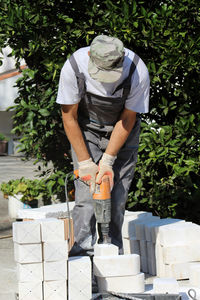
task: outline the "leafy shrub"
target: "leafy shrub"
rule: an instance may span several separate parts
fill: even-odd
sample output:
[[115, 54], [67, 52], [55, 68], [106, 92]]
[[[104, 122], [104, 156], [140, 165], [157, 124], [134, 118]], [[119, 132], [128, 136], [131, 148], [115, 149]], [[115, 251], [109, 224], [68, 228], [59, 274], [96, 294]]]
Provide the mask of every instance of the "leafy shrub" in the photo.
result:
[[[199, 222], [199, 202], [200, 182], [199, 151], [200, 122], [199, 101], [200, 97], [199, 84], [199, 54], [200, 42], [198, 32], [200, 18], [199, 13], [199, 0], [193, 0], [171, 1], [172, 0], [154, 1], [121, 0], [117, 1], [106, 0], [102, 1], [86, 0], [76, 1], [37, 0], [33, 2], [29, 0], [2, 0], [1, 5], [0, 16], [2, 33], [0, 37], [0, 47], [8, 45], [13, 49], [12, 53], [17, 59], [24, 58], [29, 68], [22, 71], [22, 76], [17, 83], [19, 95], [16, 101], [14, 121], [14, 133], [22, 136], [22, 148], [27, 158], [34, 157], [45, 163], [53, 161], [55, 175], [53, 188], [63, 190], [62, 178], [72, 169], [68, 142], [65, 136], [61, 120], [60, 107], [55, 103], [57, 92], [60, 70], [68, 56], [79, 48], [89, 44], [96, 35], [104, 33], [119, 37], [127, 47], [136, 52], [144, 61], [147, 65], [150, 73], [151, 81], [150, 113], [143, 116], [141, 139], [137, 169], [130, 191], [128, 205], [130, 209], [144, 208], [162, 216], [178, 216]], [[49, 179], [49, 187], [53, 183]]]

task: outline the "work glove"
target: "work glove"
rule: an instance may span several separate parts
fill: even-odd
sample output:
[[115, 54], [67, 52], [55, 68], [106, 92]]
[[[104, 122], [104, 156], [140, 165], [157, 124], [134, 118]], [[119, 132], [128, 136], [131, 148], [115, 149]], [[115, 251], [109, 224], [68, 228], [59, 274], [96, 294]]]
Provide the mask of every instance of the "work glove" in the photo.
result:
[[101, 183], [102, 178], [104, 175], [108, 175], [109, 177], [110, 185], [112, 190], [113, 184], [114, 173], [112, 167], [114, 163], [116, 156], [113, 156], [106, 153], [104, 153], [99, 163], [99, 170], [98, 174], [96, 178], [96, 183], [99, 184]]
[[79, 178], [83, 181], [90, 186], [90, 192], [93, 194], [95, 190], [95, 185], [96, 175], [98, 172], [98, 167], [92, 160], [92, 158], [87, 159], [89, 160], [83, 160], [85, 161], [78, 162], [79, 170]]

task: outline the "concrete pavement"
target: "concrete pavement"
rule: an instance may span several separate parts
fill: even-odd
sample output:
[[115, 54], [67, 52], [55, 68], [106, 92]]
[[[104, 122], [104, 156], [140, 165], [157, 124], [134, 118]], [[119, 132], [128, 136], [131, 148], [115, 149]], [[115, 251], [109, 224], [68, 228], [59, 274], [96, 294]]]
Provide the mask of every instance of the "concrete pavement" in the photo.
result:
[[[15, 264], [14, 258], [12, 237], [8, 237], [12, 235], [12, 223], [14, 220], [9, 218], [8, 213], [8, 200], [3, 198], [2, 192], [0, 192], [0, 272], [0, 300], [15, 300], [15, 294], [17, 291], [16, 262]], [[23, 177], [23, 176], [30, 179], [35, 179], [39, 173], [37, 171], [37, 165], [33, 165], [34, 160], [28, 161], [29, 162], [22, 161], [20, 157], [8, 156], [0, 156], [0, 184], [4, 181], [8, 181], [11, 179], [17, 179]]]

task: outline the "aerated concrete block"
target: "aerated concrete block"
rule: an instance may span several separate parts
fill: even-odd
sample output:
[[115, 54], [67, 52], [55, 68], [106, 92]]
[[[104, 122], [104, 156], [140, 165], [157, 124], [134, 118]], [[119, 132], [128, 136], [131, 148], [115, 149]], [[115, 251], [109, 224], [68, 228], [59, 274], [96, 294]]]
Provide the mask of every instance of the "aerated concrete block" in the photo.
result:
[[66, 300], [67, 298], [67, 281], [63, 280], [65, 281], [45, 281], [44, 284], [44, 300]]
[[94, 257], [93, 261], [93, 265], [94, 275], [101, 277], [123, 276], [127, 276], [136, 275], [141, 272], [140, 271], [140, 256], [136, 254], [128, 254], [130, 255], [109, 256], [98, 256]]
[[136, 220], [139, 220], [144, 218], [148, 216], [150, 216], [153, 214], [146, 212], [142, 212], [137, 211], [139, 212], [133, 212], [124, 216], [124, 220], [122, 228], [122, 237], [125, 238], [135, 237], [135, 224]]
[[91, 261], [89, 257], [83, 256], [75, 257], [70, 257], [68, 261], [68, 300], [88, 300], [92, 298], [92, 274]]
[[25, 222], [15, 222], [12, 224], [13, 234], [13, 240], [15, 243], [24, 244], [29, 244], [40, 243], [41, 241], [41, 236], [40, 223], [36, 221], [27, 221]]
[[63, 220], [52, 218], [46, 218], [48, 219], [40, 220], [41, 224], [41, 230], [42, 238], [42, 242], [62, 241], [66, 240], [65, 239], [64, 227], [64, 223]]
[[154, 293], [165, 293], [178, 294], [179, 292], [179, 286], [177, 280], [173, 278], [155, 278], [153, 281], [153, 289]]
[[175, 278], [176, 280], [180, 280], [189, 279], [189, 263], [176, 263], [178, 264], [173, 264], [165, 265], [165, 277], [171, 278]]
[[43, 300], [43, 290], [42, 281], [38, 282], [30, 281], [32, 282], [18, 282], [18, 288], [19, 296], [19, 300]]
[[17, 277], [18, 281], [23, 282], [29, 282], [33, 281], [34, 282], [43, 281], [43, 267], [42, 263], [25, 264], [21, 264], [17, 263]]
[[94, 256], [107, 256], [118, 255], [119, 251], [119, 249], [116, 245], [110, 244], [95, 244], [94, 247]]
[[156, 265], [156, 274], [157, 276], [163, 278], [161, 277], [165, 277], [165, 266], [163, 258], [163, 247], [158, 243], [155, 244], [155, 249]]
[[144, 291], [144, 273], [139, 273], [139, 274], [131, 276], [107, 277], [97, 277], [98, 288], [101, 293], [109, 291], [111, 292], [120, 293], [143, 293]]
[[177, 222], [179, 223], [169, 224], [165, 226], [161, 226], [159, 229], [159, 243], [164, 246], [173, 246], [179, 244], [188, 244], [194, 242], [196, 242], [197, 237], [199, 236], [200, 232], [199, 230], [200, 226], [189, 222]]
[[140, 256], [140, 259], [141, 271], [145, 273], [149, 273], [148, 264], [148, 260], [146, 256]]
[[199, 247], [200, 245], [195, 247], [195, 245], [177, 245], [175, 246], [168, 246], [170, 247], [163, 246], [163, 260], [165, 264], [180, 263], [184, 263], [186, 262], [197, 261], [199, 256], [200, 259]]
[[135, 222], [135, 235], [138, 240], [144, 240], [146, 239], [145, 234], [145, 225], [149, 224], [160, 219], [158, 216], [147, 216], [141, 220], [137, 220], [137, 222]]
[[66, 280], [67, 278], [67, 261], [65, 260], [61, 260], [63, 261], [48, 262], [44, 261], [44, 281], [52, 281]]
[[42, 245], [40, 244], [20, 244], [14, 243], [14, 257], [16, 262], [21, 263], [37, 263], [42, 262]]
[[68, 258], [68, 242], [66, 241], [58, 241], [54, 242], [47, 242], [43, 243], [43, 257], [44, 261], [52, 261], [67, 260]]
[[154, 243], [157, 241], [157, 236], [159, 229], [161, 226], [165, 226], [169, 224], [177, 224], [181, 222], [185, 222], [184, 220], [178, 219], [171, 219], [165, 218], [163, 219], [159, 219], [152, 222], [148, 224], [145, 224], [145, 239]]
[[134, 237], [130, 237], [132, 238], [127, 239], [129, 238], [123, 238], [123, 242], [124, 254], [136, 254], [140, 255], [140, 247], [139, 240], [138, 240]]
[[189, 279], [190, 285], [197, 287], [200, 287], [200, 263], [193, 263], [195, 264], [190, 264], [189, 267]]
[[144, 240], [139, 240], [140, 248], [140, 255], [147, 258], [147, 242]]

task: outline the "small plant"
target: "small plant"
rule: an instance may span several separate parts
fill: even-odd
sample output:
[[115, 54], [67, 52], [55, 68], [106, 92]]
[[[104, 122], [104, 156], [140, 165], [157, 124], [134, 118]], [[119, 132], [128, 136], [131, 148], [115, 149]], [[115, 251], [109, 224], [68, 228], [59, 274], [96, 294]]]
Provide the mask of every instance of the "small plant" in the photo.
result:
[[4, 134], [0, 133], [0, 141], [8, 141], [8, 139]]
[[19, 194], [23, 195], [22, 196], [20, 200], [24, 203], [29, 204], [31, 201], [36, 200], [42, 199], [44, 205], [50, 204], [51, 202], [51, 195], [46, 187], [45, 181], [42, 179], [43, 180], [34, 179], [36, 180], [26, 179], [23, 177], [15, 180], [11, 180], [7, 182], [3, 182], [0, 186], [0, 189], [3, 193], [5, 198], [8, 198], [8, 196], [13, 196]]

